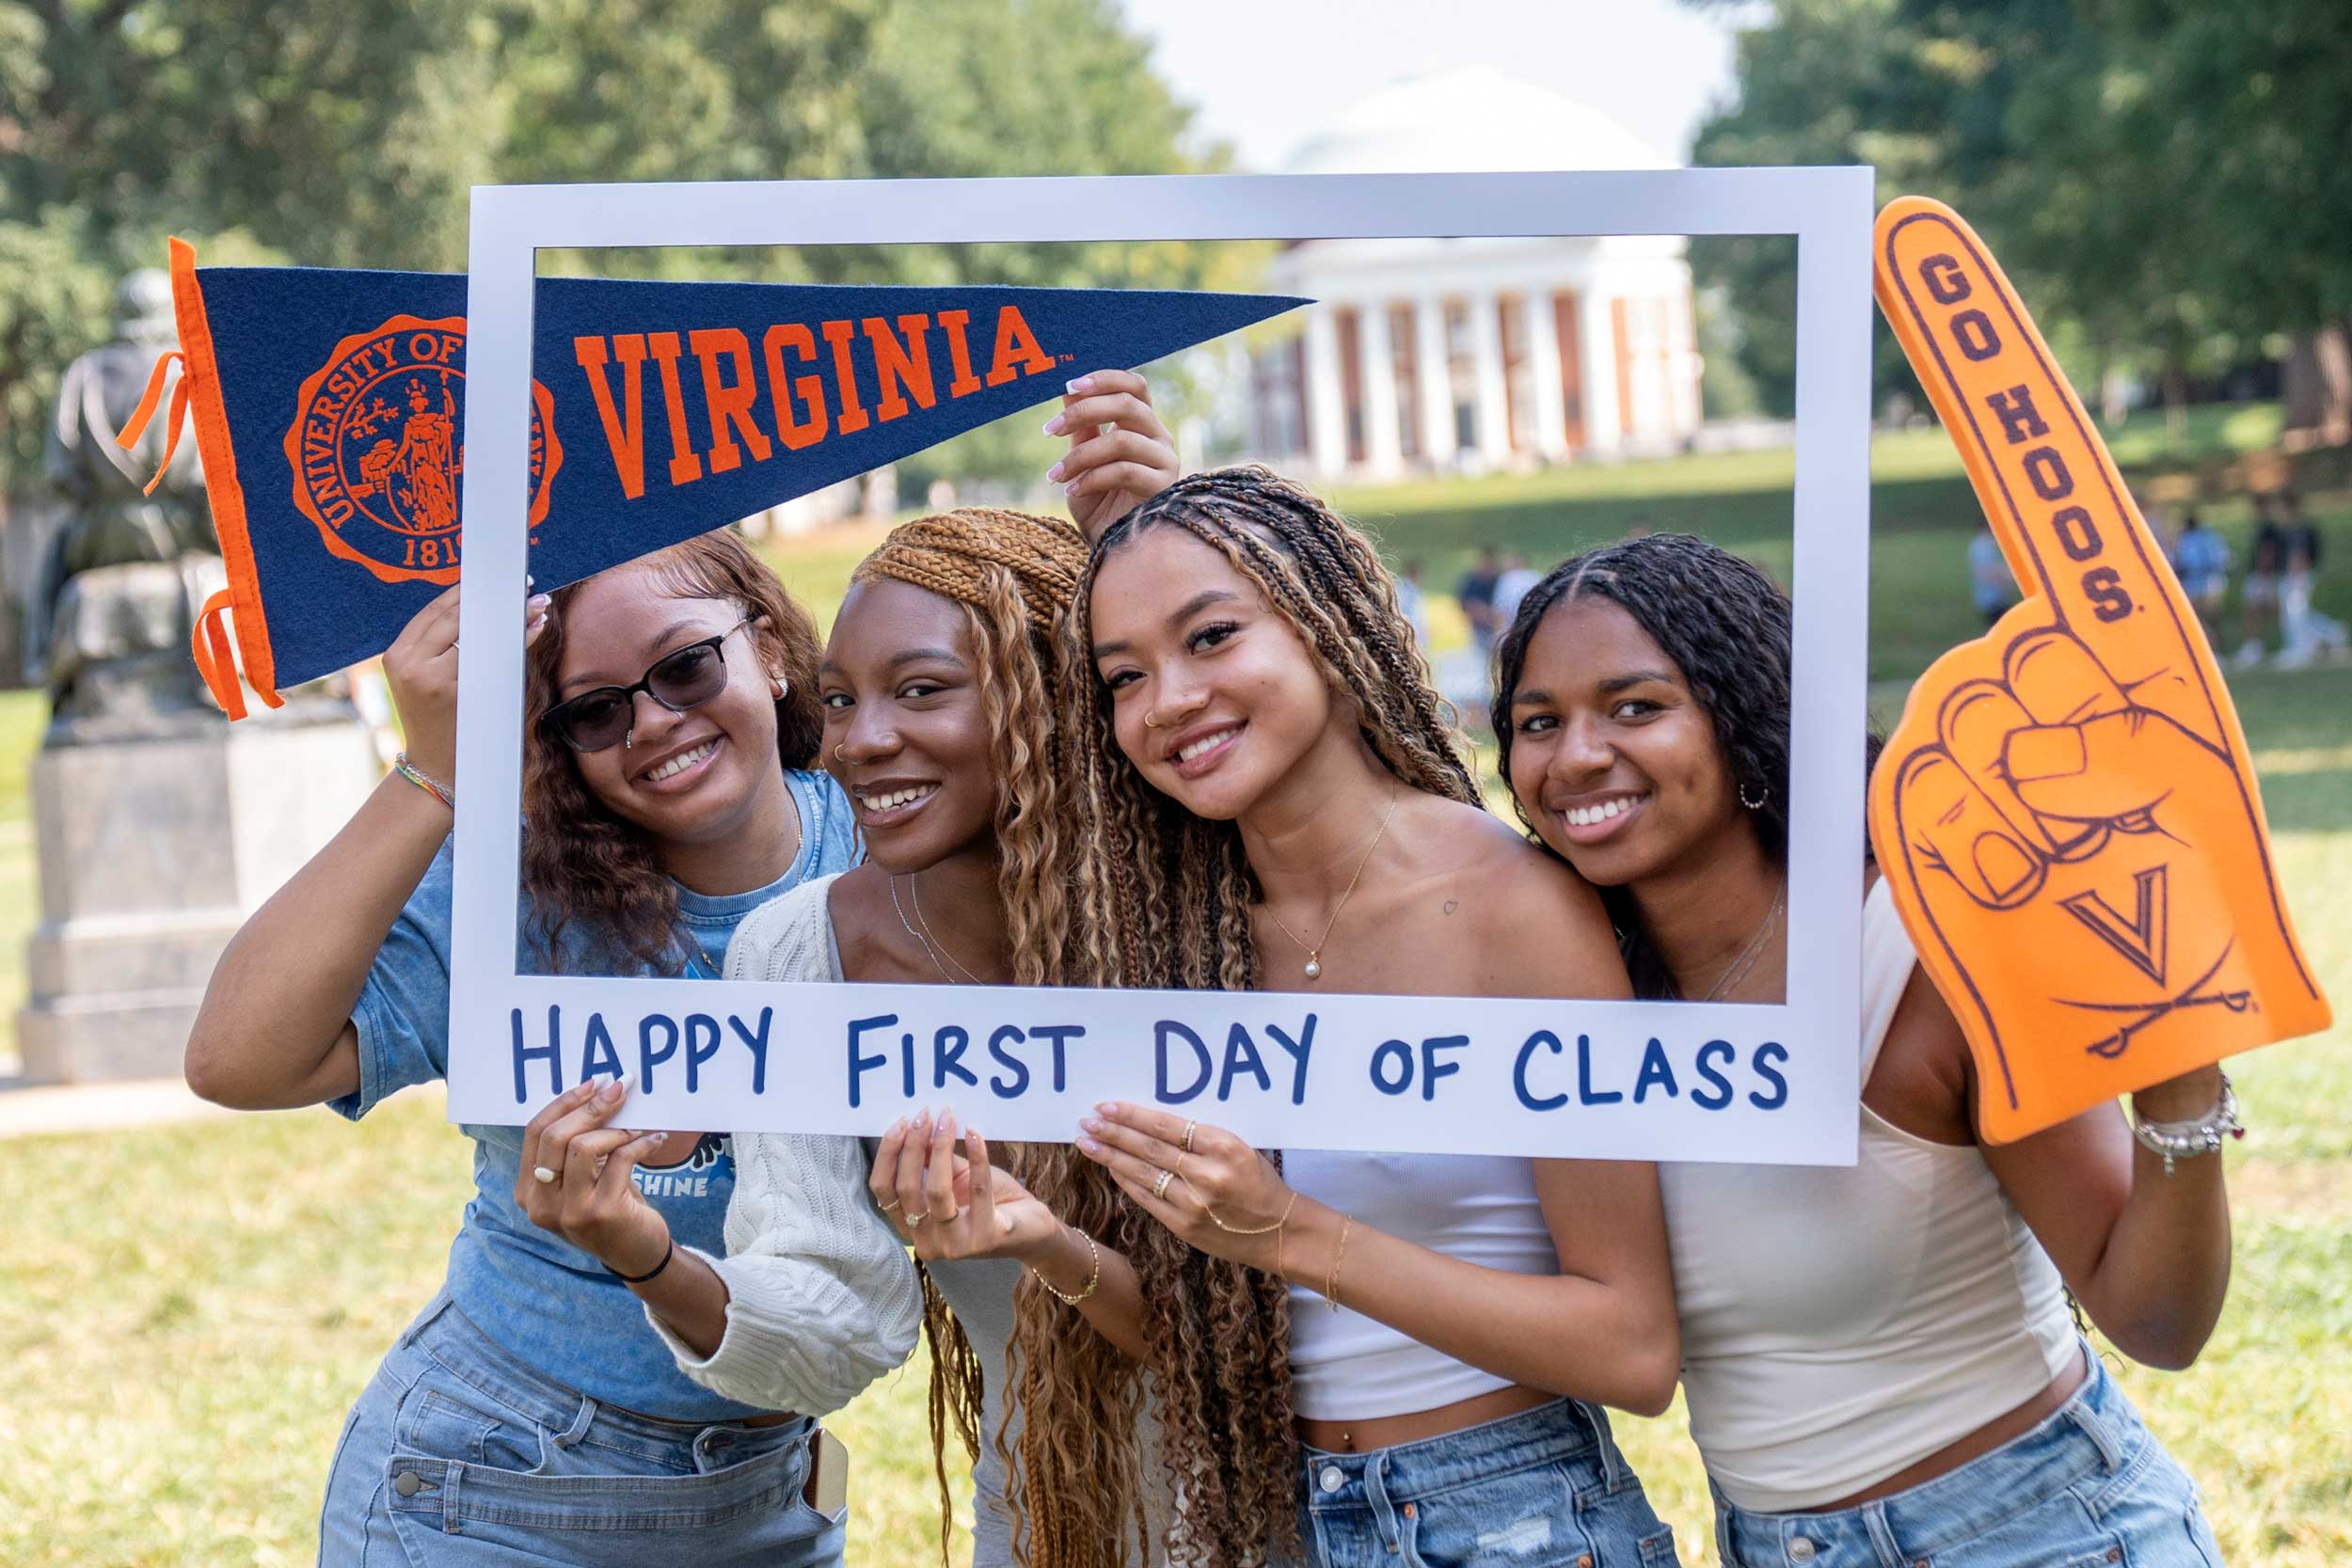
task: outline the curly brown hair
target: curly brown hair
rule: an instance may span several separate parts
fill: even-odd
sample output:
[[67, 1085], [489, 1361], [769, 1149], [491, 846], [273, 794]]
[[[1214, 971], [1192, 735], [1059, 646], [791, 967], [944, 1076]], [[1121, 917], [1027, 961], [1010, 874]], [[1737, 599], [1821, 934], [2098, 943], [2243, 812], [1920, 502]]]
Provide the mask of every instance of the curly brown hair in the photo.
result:
[[[576, 927], [585, 935], [576, 957], [595, 972], [681, 973], [691, 952], [679, 926], [675, 885], [663, 870], [654, 837], [614, 814], [587, 787], [572, 749], [536, 720], [556, 701], [567, 611], [584, 584], [571, 584], [553, 593], [547, 628], [526, 653], [523, 807], [528, 828], [521, 840], [520, 879], [532, 909], [532, 937], [549, 966], [558, 963], [564, 931]], [[650, 567], [675, 597], [732, 602], [751, 620], [762, 665], [787, 683], [774, 705], [778, 762], [785, 768], [806, 768], [817, 757], [823, 725], [815, 675], [819, 648], [813, 623], [772, 572], [731, 529], [681, 542], [616, 570]]]
[[[1258, 973], [1249, 911], [1262, 898], [1234, 822], [1200, 819], [1148, 784], [1117, 747], [1108, 693], [1093, 670], [1090, 594], [1104, 562], [1147, 529], [1178, 528], [1215, 549], [1295, 626], [1329, 688], [1356, 705], [1364, 739], [1391, 772], [1407, 786], [1460, 802], [1482, 803], [1452, 711], [1436, 691], [1386, 569], [1370, 542], [1311, 493], [1259, 466], [1193, 475], [1164, 490], [1107, 530], [1096, 546], [1078, 596], [1075, 634], [1065, 642], [1064, 710], [1080, 812], [1070, 983], [1177, 989], [1251, 990]], [[1167, 1543], [1169, 1561], [1206, 1568], [1247, 1568], [1296, 1544], [1295, 1448], [1290, 1401], [1287, 1287], [1280, 1278], [1207, 1257], [1149, 1222], [1129, 1225], [1124, 1249], [1141, 1280], [1163, 1459], [1184, 1505]], [[1093, 1163], [1063, 1151], [1029, 1185], [1067, 1218], [1076, 1206], [1109, 1211], [1117, 1189]], [[1075, 1360], [1078, 1336], [1053, 1338], [1025, 1315], [1018, 1328], [1029, 1355]], [[1107, 1440], [1081, 1425], [1092, 1413], [1057, 1409], [1054, 1440], [1074, 1455]]]
[[[1060, 656], [1088, 555], [1084, 538], [1069, 524], [1011, 511], [966, 508], [902, 524], [854, 570], [852, 584], [888, 578], [924, 588], [961, 606], [972, 640], [998, 788], [994, 826], [1014, 984], [1070, 984], [1066, 962], [1072, 922], [1068, 870], [1073, 847], [1063, 683], [1072, 677]], [[1120, 1561], [1123, 1538], [1146, 1544], [1140, 1465], [1135, 1433], [1139, 1372], [1114, 1348], [1090, 1331], [1073, 1332], [1068, 1313], [1025, 1275], [1016, 1292], [1016, 1316], [1032, 1329], [1013, 1337], [1000, 1409], [1053, 1413], [1024, 1420], [1015, 1449], [1004, 1430], [981, 1431], [981, 1370], [962, 1328], [927, 1276], [924, 1318], [933, 1363], [930, 1404], [934, 1466], [942, 1499], [941, 1551], [946, 1560], [952, 1506], [944, 1460], [950, 1429], [976, 1460], [979, 1442], [991, 1442], [1005, 1469], [1017, 1560], [1033, 1568], [1086, 1568]], [[1061, 1218], [1115, 1246], [1126, 1245], [1143, 1222], [1114, 1190], [1058, 1210]], [[1057, 1147], [1011, 1145], [998, 1150], [1011, 1173], [1024, 1180], [1061, 1163], [1067, 1152]], [[1074, 1415], [1075, 1442], [1064, 1436], [1063, 1422]], [[1059, 1354], [1038, 1354], [1040, 1342], [1056, 1342]]]

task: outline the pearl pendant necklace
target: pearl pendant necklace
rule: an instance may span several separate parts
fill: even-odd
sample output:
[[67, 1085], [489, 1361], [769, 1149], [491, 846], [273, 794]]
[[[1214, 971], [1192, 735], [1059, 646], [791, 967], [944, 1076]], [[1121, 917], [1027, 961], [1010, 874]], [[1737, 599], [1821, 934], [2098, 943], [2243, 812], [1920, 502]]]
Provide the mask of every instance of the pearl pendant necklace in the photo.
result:
[[1312, 947], [1301, 941], [1274, 912], [1270, 904], [1264, 906], [1267, 915], [1294, 943], [1307, 952], [1303, 971], [1306, 980], [1318, 980], [1324, 971], [1319, 958], [1320, 947], [1327, 943], [1341, 913], [1358, 885], [1391, 818], [1401, 795], [1400, 791], [1391, 795], [1389, 805], [1347, 887], [1335, 906], [1321, 939]]

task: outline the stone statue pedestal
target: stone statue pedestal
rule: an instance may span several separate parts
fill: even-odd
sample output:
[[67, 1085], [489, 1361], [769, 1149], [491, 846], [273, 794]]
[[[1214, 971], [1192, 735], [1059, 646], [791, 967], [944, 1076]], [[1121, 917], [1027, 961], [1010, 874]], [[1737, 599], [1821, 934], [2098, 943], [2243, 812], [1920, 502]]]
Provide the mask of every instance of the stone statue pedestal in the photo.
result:
[[371, 736], [342, 704], [309, 722], [278, 716], [229, 724], [215, 715], [152, 738], [99, 740], [43, 749], [31, 770], [40, 887], [40, 921], [27, 947], [29, 1003], [19, 1015], [18, 1037], [24, 1075], [36, 1084], [177, 1076], [192, 1023], [215, 961], [242, 921], [343, 826], [380, 775]]

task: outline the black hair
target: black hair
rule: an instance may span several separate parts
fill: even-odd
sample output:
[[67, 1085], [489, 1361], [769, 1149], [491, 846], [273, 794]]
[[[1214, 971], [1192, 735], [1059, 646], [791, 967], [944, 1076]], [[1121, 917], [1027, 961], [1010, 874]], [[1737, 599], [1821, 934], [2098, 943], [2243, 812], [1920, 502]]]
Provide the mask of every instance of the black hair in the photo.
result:
[[[1712, 725], [1733, 787], [1745, 801], [1762, 796], [1749, 815], [1765, 855], [1775, 864], [1786, 864], [1792, 615], [1789, 598], [1769, 576], [1751, 562], [1691, 534], [1653, 533], [1584, 550], [1556, 567], [1527, 594], [1499, 644], [1493, 703], [1500, 772], [1508, 784], [1514, 731], [1511, 709], [1534, 633], [1555, 605], [1582, 596], [1604, 597], [1623, 609], [1674, 662]], [[1612, 918], [1637, 997], [1674, 1000], [1680, 992], [1661, 956], [1641, 930], [1629, 889], [1599, 889]], [[1514, 808], [1533, 832], [1533, 824], [1514, 791]]]

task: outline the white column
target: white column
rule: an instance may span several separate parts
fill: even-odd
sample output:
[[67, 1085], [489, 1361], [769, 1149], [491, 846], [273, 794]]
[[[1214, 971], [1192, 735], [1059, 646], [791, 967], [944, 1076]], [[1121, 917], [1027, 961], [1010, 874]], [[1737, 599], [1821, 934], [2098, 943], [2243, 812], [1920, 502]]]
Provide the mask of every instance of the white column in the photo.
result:
[[1402, 468], [1401, 441], [1387, 302], [1374, 299], [1358, 307], [1359, 364], [1367, 468], [1375, 477], [1394, 477]]
[[1434, 467], [1450, 464], [1457, 450], [1456, 434], [1443, 300], [1431, 295], [1417, 301], [1415, 310], [1417, 340], [1416, 370], [1422, 414], [1422, 455]]
[[1506, 463], [1511, 455], [1508, 400], [1500, 331], [1498, 301], [1493, 292], [1482, 291], [1470, 299], [1475, 385], [1474, 432], [1478, 448], [1491, 466]]
[[1582, 348], [1584, 424], [1587, 450], [1596, 454], [1612, 455], [1621, 452], [1624, 446], [1617, 394], [1617, 355], [1615, 294], [1597, 279], [1581, 302], [1580, 329]]
[[1537, 450], [1547, 462], [1564, 462], [1569, 455], [1566, 443], [1565, 393], [1551, 286], [1540, 282], [1530, 284], [1525, 293], [1534, 413]]
[[1345, 470], [1347, 456], [1343, 401], [1335, 321], [1329, 305], [1309, 306], [1305, 321], [1308, 432], [1311, 461], [1320, 476], [1336, 478]]

